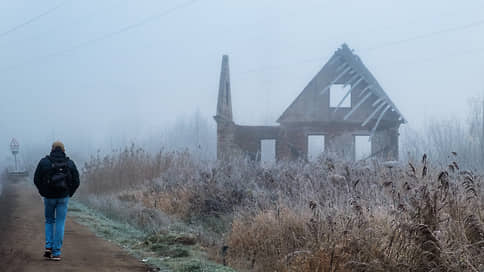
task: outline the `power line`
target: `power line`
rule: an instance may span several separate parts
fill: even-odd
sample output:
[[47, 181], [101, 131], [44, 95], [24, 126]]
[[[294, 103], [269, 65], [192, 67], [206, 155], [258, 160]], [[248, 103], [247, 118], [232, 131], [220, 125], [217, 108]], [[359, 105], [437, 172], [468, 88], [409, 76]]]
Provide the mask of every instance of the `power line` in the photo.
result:
[[2, 38], [22, 28], [27, 26], [32, 23], [48, 15], [56, 10], [65, 4], [69, 0], [64, 0], [55, 6], [50, 8], [43, 12], [19, 24], [14, 26], [9, 29], [5, 31], [0, 33], [0, 38]]
[[317, 57], [319, 58], [311, 58], [298, 60], [297, 62], [288, 63], [277, 65], [266, 66], [256, 69], [251, 69], [244, 71], [238, 74], [241, 75], [248, 74], [256, 72], [265, 71], [270, 71], [282, 69], [285, 67], [291, 66], [296, 64], [311, 63], [318, 61], [320, 61], [324, 58], [321, 57]]
[[[467, 24], [449, 28], [439, 30], [423, 34], [412, 36], [408, 38], [387, 42], [382, 43], [379, 45], [364, 49], [362, 50], [373, 51], [406, 43], [427, 38], [458, 31], [472, 28], [484, 25], [484, 19], [483, 19]], [[289, 64], [279, 65], [264, 67], [260, 69], [253, 69], [247, 70], [242, 74], [247, 74], [255, 72], [270, 70], [275, 70], [283, 68], [287, 66], [291, 66], [297, 64], [307, 63], [319, 61], [323, 58], [317, 57], [319, 58], [313, 58], [300, 60]], [[472, 52], [480, 52], [484, 49], [478, 49], [464, 52], [463, 53], [460, 49], [455, 56], [460, 56], [468, 54]], [[423, 62], [427, 61], [430, 59], [424, 59]], [[434, 58], [430, 60], [436, 59], [438, 58]]]
[[191, 0], [180, 4], [169, 9], [153, 15], [142, 19], [132, 24], [123, 27], [116, 30], [88, 40], [86, 40], [66, 49], [57, 51], [49, 54], [32, 59], [18, 65], [13, 65], [2, 70], [12, 69], [20, 67], [24, 65], [40, 59], [53, 58], [76, 50], [108, 39], [123, 33], [142, 26], [152, 22], [160, 18], [171, 14], [179, 10], [190, 6], [201, 0]]
[[[120, 7], [123, 2], [119, 1], [115, 1], [115, 3], [108, 6], [104, 8], [99, 10], [99, 9], [95, 11], [88, 14], [79, 20], [79, 18], [75, 18], [66, 22], [65, 22], [61, 25], [55, 25], [57, 26], [61, 26], [65, 27], [67, 22], [68, 23], [72, 23], [68, 26], [75, 26], [85, 22], [86, 20], [95, 16], [99, 14], [104, 14], [117, 8]], [[36, 35], [22, 39], [17, 42], [22, 43], [26, 43], [30, 41], [36, 40], [45, 37], [47, 33], [48, 34], [52, 32], [52, 29], [48, 29], [48, 30], [40, 32], [37, 32]], [[7, 43], [9, 42], [3, 42], [5, 43], [1, 43], [2, 46]]]
[[[180, 9], [185, 8], [194, 4], [200, 0], [190, 0], [172, 8], [145, 18], [135, 23], [126, 26], [119, 29], [79, 43], [69, 48], [51, 53], [25, 62], [21, 64], [8, 67], [6, 69], [18, 67], [35, 60], [49, 58], [59, 56], [86, 46], [106, 40], [112, 37], [142, 26], [162, 17], [170, 14]], [[440, 35], [447, 33], [454, 32], [484, 25], [484, 19], [483, 19], [466, 24], [439, 30], [423, 34], [412, 36], [408, 38], [392, 41], [382, 43], [379, 45], [364, 49], [363, 50], [373, 51], [397, 45]], [[317, 58], [313, 58], [301, 60], [289, 64], [277, 65], [261, 68], [263, 69], [250, 69], [242, 73], [247, 74], [260, 71], [269, 70], [276, 70], [290, 65], [320, 61], [323, 59], [319, 57]]]
[[[319, 62], [330, 57], [331, 56], [326, 56], [326, 58], [318, 57], [319, 58], [306, 59], [279, 65], [267, 66], [263, 67], [259, 69], [251, 69], [243, 71], [239, 73], [239, 77], [245, 77], [251, 73], [269, 71], [274, 71], [283, 69], [288, 67], [292, 67], [298, 64], [311, 63]], [[484, 52], [484, 48], [476, 48], [478, 49], [466, 50], [459, 50], [451, 51], [444, 54], [448, 58], [457, 58], [472, 54], [479, 54]], [[431, 57], [421, 59], [406, 61], [397, 61], [393, 63], [397, 64], [410, 64], [427, 63], [431, 63], [443, 59], [441, 55], [435, 55]], [[318, 64], [315, 69], [320, 70], [322, 64]]]
[[194, 4], [200, 0], [190, 0], [167, 10], [163, 11], [159, 13], [145, 18], [135, 23], [128, 25], [117, 30], [112, 32], [107, 33], [96, 38], [91, 39], [80, 43], [64, 51], [70, 51], [75, 50], [81, 47], [86, 46], [92, 43], [96, 43], [110, 38], [139, 27], [152, 22], [162, 17], [169, 15], [174, 12], [181, 9], [185, 8]]
[[439, 30], [431, 32], [424, 34], [418, 35], [403, 39], [387, 42], [381, 44], [376, 46], [365, 49], [371, 51], [379, 49], [393, 46], [414, 41], [424, 39], [431, 37], [437, 36], [448, 33], [455, 32], [484, 25], [484, 19], [480, 19], [482, 20], [475, 21], [471, 23], [463, 25], [453, 27]]
[[481, 48], [477, 48], [468, 50], [459, 50], [449, 51], [444, 54], [440, 55], [436, 55], [429, 57], [424, 58], [405, 61], [397, 61], [393, 63], [396, 64], [401, 64], [406, 65], [424, 63], [432, 63], [439, 60], [443, 59], [441, 55], [445, 55], [447, 60], [448, 59], [453, 59], [462, 57], [470, 55], [479, 55], [484, 52], [484, 47], [479, 47]]

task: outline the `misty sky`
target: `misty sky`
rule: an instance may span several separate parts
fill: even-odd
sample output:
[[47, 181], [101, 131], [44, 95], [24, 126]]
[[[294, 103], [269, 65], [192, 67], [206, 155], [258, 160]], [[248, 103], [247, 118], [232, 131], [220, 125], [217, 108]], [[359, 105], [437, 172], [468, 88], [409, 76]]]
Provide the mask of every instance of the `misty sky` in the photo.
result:
[[[1, 0], [0, 7], [0, 154], [6, 152], [10, 138], [15, 136], [26, 146], [49, 144], [54, 138], [63, 140], [79, 149], [91, 150], [109, 138], [118, 142], [160, 133], [162, 127], [182, 116], [189, 116], [198, 110], [208, 119], [215, 113], [221, 58], [223, 54], [230, 54], [234, 119], [241, 124], [269, 124], [275, 121], [341, 44], [345, 42], [358, 54], [414, 128], [421, 128], [425, 120], [436, 117], [464, 117], [469, 100], [484, 94], [484, 2], [476, 0], [460, 1], [391, 1], [257, 0], [200, 0], [188, 5], [187, 1], [105, 0], [64, 1], [60, 0]], [[5, 34], [1, 34], [60, 4], [55, 10], [27, 25]], [[140, 22], [135, 28], [122, 29]]]

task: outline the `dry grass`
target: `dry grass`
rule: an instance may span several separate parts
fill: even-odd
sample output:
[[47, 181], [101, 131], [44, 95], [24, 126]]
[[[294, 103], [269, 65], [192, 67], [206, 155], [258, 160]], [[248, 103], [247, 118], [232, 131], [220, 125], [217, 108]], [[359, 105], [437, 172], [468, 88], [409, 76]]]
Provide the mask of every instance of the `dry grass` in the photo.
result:
[[[137, 207], [137, 213], [150, 211], [149, 219], [160, 213], [193, 224], [209, 223], [197, 239], [212, 249], [213, 257], [243, 271], [479, 271], [484, 271], [483, 197], [480, 176], [459, 168], [456, 155], [451, 155], [451, 159], [445, 169], [433, 165], [425, 155], [421, 161], [403, 165], [381, 165], [376, 162], [369, 164], [350, 164], [325, 158], [313, 163], [299, 162], [281, 163], [267, 169], [241, 158], [215, 163], [198, 161], [184, 152], [158, 153], [155, 157], [133, 146], [124, 151], [102, 159], [94, 158], [85, 166], [83, 178], [86, 182], [83, 191], [84, 198], [110, 199], [125, 215], [130, 207]], [[216, 225], [228, 219], [230, 224]]]
[[[453, 161], [445, 171], [433, 171], [425, 156], [419, 166], [410, 163], [407, 168], [397, 168], [389, 169], [374, 167], [370, 173], [360, 168], [343, 168], [336, 172], [344, 174], [336, 178], [332, 173], [324, 180], [326, 189], [313, 190], [305, 192], [306, 199], [283, 201], [270, 210], [260, 210], [239, 215], [235, 218], [228, 242], [230, 259], [239, 267], [244, 267], [257, 271], [377, 271], [482, 271], [484, 267], [484, 241], [481, 211], [483, 207], [479, 177], [470, 172], [458, 170], [458, 164]], [[312, 177], [299, 179], [299, 186], [304, 187]], [[333, 191], [334, 186], [339, 186], [339, 192]], [[340, 180], [340, 184], [330, 184], [335, 180]]]

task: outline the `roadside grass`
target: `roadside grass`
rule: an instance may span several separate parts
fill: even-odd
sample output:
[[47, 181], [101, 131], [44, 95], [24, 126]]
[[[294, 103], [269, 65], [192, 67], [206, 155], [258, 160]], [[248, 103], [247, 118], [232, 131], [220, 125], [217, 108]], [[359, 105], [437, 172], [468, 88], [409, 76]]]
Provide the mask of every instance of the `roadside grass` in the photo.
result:
[[73, 199], [69, 205], [69, 216], [73, 217], [77, 222], [87, 227], [97, 235], [123, 248], [132, 255], [149, 265], [157, 268], [161, 271], [186, 272], [233, 272], [233, 269], [219, 265], [209, 260], [203, 249], [198, 245], [196, 237], [192, 234], [169, 230], [162, 232], [147, 233], [136, 228], [128, 224], [115, 221]]
[[[346, 162], [323, 156], [314, 162], [280, 162], [267, 168], [244, 158], [235, 156], [230, 159], [213, 162], [200, 161], [186, 153], [161, 152], [154, 156], [133, 146], [119, 153], [114, 153], [104, 158], [94, 157], [83, 168], [83, 184], [79, 195], [84, 203], [116, 221], [128, 223], [147, 233], [158, 234], [154, 237], [142, 236], [140, 248], [153, 253], [154, 258], [178, 271], [217, 271], [217, 268], [207, 268], [202, 261], [206, 253], [212, 259], [243, 271], [311, 272], [316, 271], [376, 271], [416, 272], [439, 271], [451, 272], [470, 271], [484, 271], [484, 192], [483, 177], [478, 171], [466, 170], [459, 165], [457, 152], [451, 153], [445, 162], [434, 162], [425, 154], [422, 159], [405, 162], [383, 162], [376, 161]], [[187, 234], [195, 234], [200, 246], [180, 243], [175, 236]]]

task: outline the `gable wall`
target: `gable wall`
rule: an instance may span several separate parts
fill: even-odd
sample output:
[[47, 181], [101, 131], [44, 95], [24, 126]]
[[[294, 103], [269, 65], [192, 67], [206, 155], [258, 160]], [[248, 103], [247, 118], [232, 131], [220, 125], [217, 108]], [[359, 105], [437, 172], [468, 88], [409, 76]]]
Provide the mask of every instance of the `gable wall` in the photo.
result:
[[[341, 71], [336, 71], [341, 64], [337, 59], [337, 54], [330, 59], [330, 60], [317, 75], [313, 78], [287, 110], [280, 119], [280, 123], [301, 122], [333, 122], [337, 121], [351, 123], [363, 123], [366, 118], [377, 108], [372, 105], [378, 99], [377, 95], [373, 94], [345, 121], [344, 116], [364, 98], [368, 94], [368, 90], [361, 96], [362, 91], [366, 87], [366, 83], [362, 82], [355, 87], [351, 94], [351, 108], [340, 108], [334, 113], [334, 108], [330, 108], [330, 92], [329, 90], [322, 94], [321, 93], [338, 75]], [[389, 110], [384, 116], [383, 120], [397, 120], [399, 115]], [[353, 75], [346, 75], [335, 84], [343, 84], [350, 79]], [[346, 99], [350, 99], [349, 95]], [[374, 119], [378, 117], [377, 114]]]

